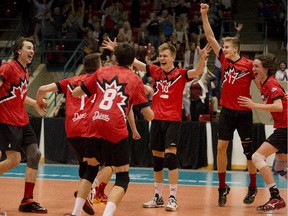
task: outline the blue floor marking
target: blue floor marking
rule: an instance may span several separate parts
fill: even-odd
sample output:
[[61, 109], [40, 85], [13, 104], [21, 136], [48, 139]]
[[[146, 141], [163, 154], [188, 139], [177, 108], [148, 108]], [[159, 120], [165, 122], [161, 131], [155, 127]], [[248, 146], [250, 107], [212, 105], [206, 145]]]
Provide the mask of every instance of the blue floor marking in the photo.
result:
[[[209, 186], [218, 186], [218, 178], [217, 171], [195, 170], [182, 170], [182, 168], [179, 172], [179, 185]], [[38, 177], [40, 179], [67, 180], [79, 180], [78, 173], [78, 165], [58, 165], [45, 164], [39, 166]], [[131, 167], [129, 172], [130, 176], [130, 182], [137, 183], [153, 184], [153, 168], [141, 168]], [[249, 176], [248, 172], [244, 171], [227, 171], [226, 177], [226, 181], [229, 186], [238, 187], [246, 187], [249, 183]], [[6, 173], [3, 174], [2, 177], [13, 178], [23, 178], [25, 174], [25, 170], [26, 164], [20, 164], [20, 165]], [[274, 175], [275, 181], [278, 188], [287, 188], [287, 180], [282, 177], [278, 175]], [[262, 178], [262, 177], [258, 172], [257, 177], [257, 184], [258, 188], [264, 188], [266, 187], [265, 183]], [[167, 170], [165, 170], [164, 175], [164, 183], [168, 183], [168, 177]], [[110, 181], [115, 181], [115, 175], [113, 175]]]

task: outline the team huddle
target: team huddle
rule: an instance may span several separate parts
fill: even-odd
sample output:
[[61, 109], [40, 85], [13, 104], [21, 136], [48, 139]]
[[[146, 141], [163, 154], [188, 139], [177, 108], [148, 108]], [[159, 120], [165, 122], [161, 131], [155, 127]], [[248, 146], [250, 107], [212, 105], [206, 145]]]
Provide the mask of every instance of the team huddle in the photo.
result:
[[[264, 213], [284, 208], [286, 205], [275, 183], [271, 169], [266, 162], [266, 158], [275, 153], [275, 171], [287, 179], [287, 94], [275, 78], [277, 60], [273, 54], [267, 53], [256, 56], [253, 61], [241, 56], [239, 39], [235, 37], [223, 37], [223, 46], [216, 40], [208, 19], [209, 5], [202, 3], [200, 11], [207, 43], [203, 49], [197, 48], [199, 55], [199, 62], [195, 68], [189, 69], [175, 67], [176, 48], [170, 43], [160, 44], [158, 59], [160, 66], [143, 63], [135, 58], [135, 50], [130, 44], [108, 39], [102, 44], [104, 48], [113, 51], [118, 64], [113, 66], [102, 66], [100, 56], [95, 53], [86, 55], [83, 62], [84, 74], [41, 86], [38, 90], [35, 100], [27, 96], [29, 75], [27, 67], [33, 59], [35, 46], [33, 38], [19, 38], [14, 44], [14, 55], [13, 60], [2, 65], [0, 71], [0, 151], [6, 154], [6, 159], [0, 162], [0, 175], [17, 166], [21, 160], [21, 149], [27, 155], [24, 196], [18, 208], [20, 212], [45, 213], [49, 211], [33, 199], [33, 192], [36, 180], [39, 161], [41, 157], [35, 134], [32, 129], [24, 104], [32, 105], [41, 116], [45, 115], [47, 104], [44, 98], [47, 92], [54, 92], [66, 94], [66, 112], [65, 127], [68, 143], [75, 151], [78, 157], [80, 183], [75, 195], [75, 204], [70, 216], [80, 216], [83, 209], [88, 215], [94, 215], [91, 199], [97, 191], [103, 191], [112, 174], [116, 175], [115, 183], [107, 198], [103, 216], [113, 216], [129, 186], [129, 152], [127, 120], [132, 131], [134, 139], [141, 139], [136, 126], [132, 107], [139, 109], [147, 121], [151, 121], [150, 142], [153, 158], [154, 182], [154, 190], [152, 199], [142, 204], [143, 208], [163, 208], [167, 211], [174, 211], [178, 209], [177, 198], [178, 176], [177, 147], [180, 137], [182, 113], [182, 95], [186, 83], [202, 75], [209, 52], [213, 50], [222, 65], [222, 89], [220, 102], [221, 110], [218, 126], [217, 164], [219, 185], [218, 207], [225, 207], [230, 189], [226, 182], [227, 148], [235, 130], [238, 132], [247, 162], [250, 179], [247, 194], [243, 200], [244, 204], [253, 204], [257, 194], [256, 176], [258, 170], [269, 189], [270, 195], [268, 202], [257, 207], [256, 211]], [[253, 109], [263, 110], [271, 113], [274, 121], [275, 132], [257, 149], [253, 149], [252, 141]], [[147, 92], [151, 91], [150, 87], [144, 85], [140, 77], [133, 72], [132, 67], [139, 69], [152, 78], [153, 94], [151, 107], [147, 97]], [[250, 87], [252, 80], [260, 91], [264, 104], [256, 103], [251, 100]], [[169, 195], [166, 203], [162, 195], [164, 184], [164, 163], [168, 167]], [[0, 215], [7, 215], [5, 211], [0, 211]]]

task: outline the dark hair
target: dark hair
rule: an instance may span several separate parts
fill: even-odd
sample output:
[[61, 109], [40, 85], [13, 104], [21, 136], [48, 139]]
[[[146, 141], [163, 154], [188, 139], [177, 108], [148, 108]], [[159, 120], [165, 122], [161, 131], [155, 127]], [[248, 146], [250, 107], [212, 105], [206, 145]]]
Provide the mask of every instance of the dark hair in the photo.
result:
[[92, 73], [96, 71], [100, 66], [101, 68], [101, 62], [100, 55], [97, 53], [93, 53], [85, 56], [83, 61], [84, 69], [86, 73]]
[[27, 37], [22, 37], [18, 38], [14, 43], [13, 46], [13, 56], [14, 54], [13, 58], [14, 60], [18, 59], [19, 56], [18, 51], [23, 47], [24, 43], [24, 41], [28, 41], [32, 43], [34, 47], [34, 51], [35, 49], [35, 42], [33, 38]]
[[274, 54], [268, 53], [264, 53], [266, 54], [261, 54], [256, 56], [255, 59], [257, 59], [262, 62], [261, 63], [263, 67], [264, 68], [268, 69], [267, 75], [270, 76], [275, 74], [277, 70], [278, 65], [278, 63], [279, 65], [278, 60]]
[[129, 44], [130, 43], [124, 42], [122, 43], [121, 43], [115, 48], [114, 53], [114, 54], [116, 57], [119, 65], [124, 66], [131, 66], [134, 60], [135, 56], [135, 51], [134, 47]]

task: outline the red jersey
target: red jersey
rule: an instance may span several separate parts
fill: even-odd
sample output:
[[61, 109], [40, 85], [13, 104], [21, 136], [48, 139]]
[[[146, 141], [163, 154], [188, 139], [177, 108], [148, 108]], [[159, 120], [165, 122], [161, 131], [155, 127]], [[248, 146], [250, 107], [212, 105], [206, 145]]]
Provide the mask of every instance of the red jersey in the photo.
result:
[[88, 130], [89, 123], [88, 119], [88, 112], [90, 112], [94, 104], [95, 100], [96, 94], [91, 97], [84, 95], [80, 97], [73, 97], [72, 92], [76, 85], [77, 87], [88, 78], [92, 75], [90, 74], [84, 74], [79, 76], [65, 79], [60, 81], [56, 82], [58, 89], [58, 93], [62, 93], [66, 95], [66, 108], [65, 127], [66, 133], [68, 138], [77, 137], [92, 137]]
[[84, 92], [89, 96], [96, 93], [97, 95], [93, 109], [88, 115], [91, 123], [89, 130], [98, 138], [102, 138], [114, 143], [116, 143], [128, 137], [128, 132], [126, 120], [127, 120], [127, 115], [131, 108], [131, 105], [141, 108], [149, 106], [148, 100], [145, 94], [143, 82], [136, 74], [129, 69], [121, 66], [106, 66], [97, 70], [97, 73], [92, 74], [81, 86]]
[[222, 88], [221, 93], [220, 104], [225, 107], [235, 110], [249, 111], [250, 109], [246, 107], [239, 106], [237, 99], [239, 96], [243, 96], [251, 98], [250, 92], [250, 88], [251, 82], [254, 78], [254, 72], [252, 71], [253, 65], [253, 61], [248, 59], [244, 57], [240, 57], [240, 59], [235, 62], [233, 62], [225, 57], [223, 53], [222, 48], [219, 53], [219, 59], [221, 63], [222, 67], [221, 71], [222, 81]]
[[281, 99], [283, 107], [283, 108], [282, 112], [270, 112], [273, 118], [274, 122], [274, 128], [287, 128], [287, 100], [285, 95], [285, 91], [275, 78], [274, 76], [271, 76], [262, 84], [261, 89], [261, 95], [262, 99], [265, 104], [273, 104], [273, 100]]
[[177, 121], [181, 121], [182, 117], [182, 98], [183, 92], [186, 82], [190, 81], [187, 76], [187, 69], [175, 68], [168, 73], [165, 73], [161, 67], [151, 64], [146, 66], [147, 75], [153, 77], [153, 83], [154, 93], [152, 101], [152, 108], [154, 112], [154, 119], [158, 120]]
[[29, 122], [29, 118], [25, 108], [24, 102], [27, 95], [28, 86], [29, 74], [28, 70], [21, 65], [17, 60], [13, 60], [4, 64], [0, 67], [0, 79], [4, 82], [0, 88], [0, 122], [2, 123], [20, 127], [27, 125]]

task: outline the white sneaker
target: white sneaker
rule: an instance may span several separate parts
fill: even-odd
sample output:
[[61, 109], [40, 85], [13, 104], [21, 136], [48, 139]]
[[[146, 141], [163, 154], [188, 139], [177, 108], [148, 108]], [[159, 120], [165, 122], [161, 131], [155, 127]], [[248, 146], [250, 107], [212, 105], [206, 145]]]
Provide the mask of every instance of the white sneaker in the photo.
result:
[[168, 200], [168, 203], [166, 207], [165, 208], [166, 211], [176, 211], [178, 207], [176, 198], [174, 196], [170, 196]]
[[158, 197], [160, 196], [157, 194], [155, 194], [155, 197], [151, 200], [147, 202], [142, 204], [143, 207], [146, 208], [159, 208], [164, 207], [164, 202], [162, 197]]
[[7, 213], [6, 212], [1, 210], [1, 207], [0, 210], [0, 216], [7, 216]]

